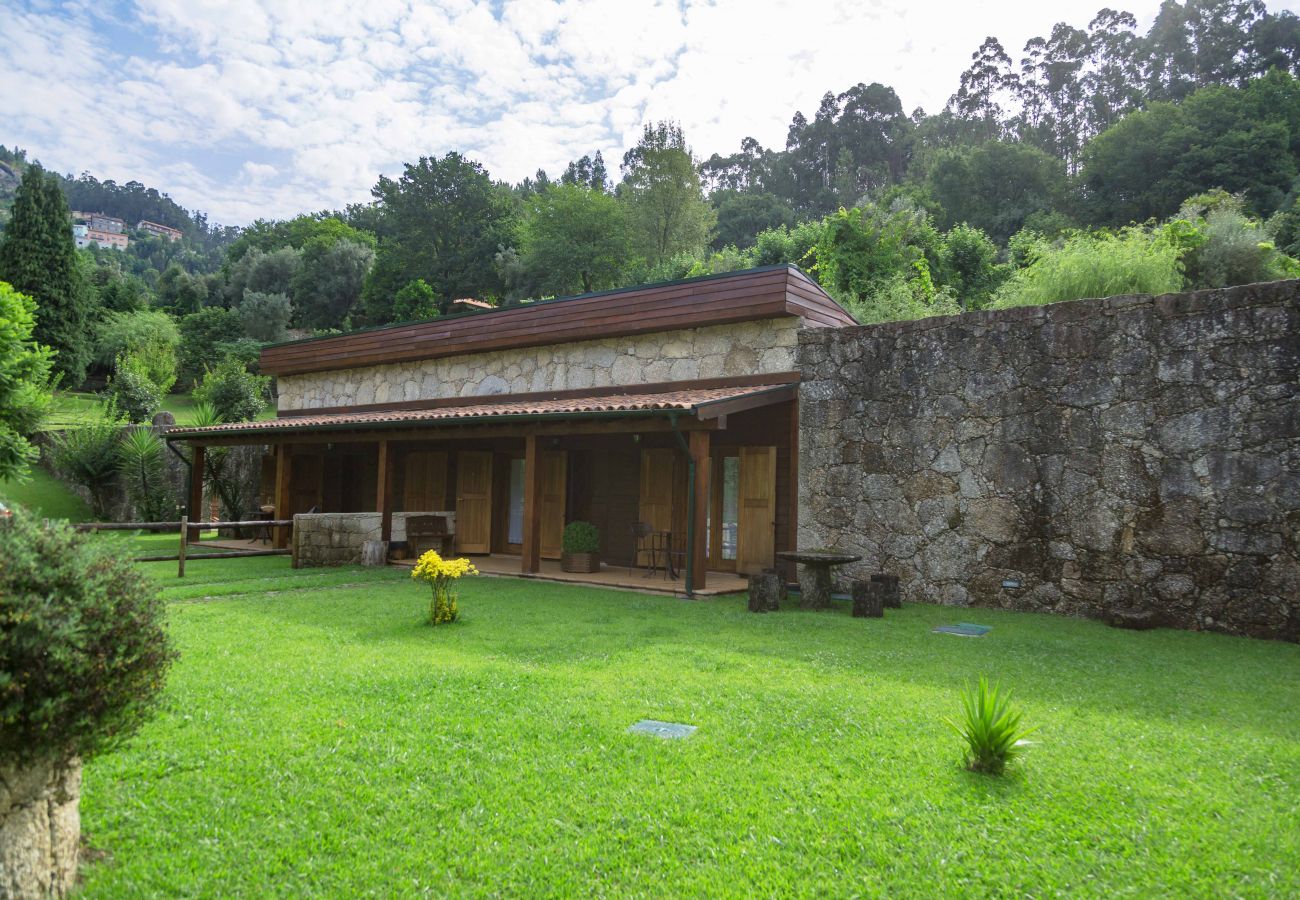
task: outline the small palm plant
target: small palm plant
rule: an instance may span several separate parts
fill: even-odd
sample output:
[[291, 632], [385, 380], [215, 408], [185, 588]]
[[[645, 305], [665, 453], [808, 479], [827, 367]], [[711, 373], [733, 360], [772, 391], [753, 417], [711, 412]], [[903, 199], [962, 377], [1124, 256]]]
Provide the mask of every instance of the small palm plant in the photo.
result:
[[944, 720], [966, 741], [966, 762], [968, 770], [990, 774], [1002, 774], [1007, 763], [1029, 742], [1025, 739], [1037, 729], [1022, 729], [1020, 711], [1012, 708], [1009, 696], [1001, 691], [999, 686], [990, 687], [986, 678], [980, 677], [977, 686], [967, 689], [963, 697], [963, 716], [960, 722], [949, 719]]

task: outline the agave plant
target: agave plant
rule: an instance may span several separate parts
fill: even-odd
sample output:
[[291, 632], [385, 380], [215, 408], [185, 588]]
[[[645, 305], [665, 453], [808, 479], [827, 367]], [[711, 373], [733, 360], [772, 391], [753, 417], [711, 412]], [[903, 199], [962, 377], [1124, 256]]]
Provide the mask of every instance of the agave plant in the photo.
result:
[[118, 450], [118, 467], [128, 497], [136, 515], [147, 521], [167, 520], [176, 509], [176, 498], [165, 478], [163, 441], [152, 430], [144, 426], [138, 426], [123, 434]]
[[981, 676], [975, 688], [968, 688], [962, 698], [963, 714], [961, 721], [945, 720], [966, 742], [966, 765], [972, 771], [993, 774], [1001, 774], [1010, 760], [1028, 743], [1026, 739], [1036, 728], [1024, 729], [1021, 725], [1021, 711], [1012, 708], [1009, 696], [1001, 691], [998, 685], [990, 687], [986, 678]]

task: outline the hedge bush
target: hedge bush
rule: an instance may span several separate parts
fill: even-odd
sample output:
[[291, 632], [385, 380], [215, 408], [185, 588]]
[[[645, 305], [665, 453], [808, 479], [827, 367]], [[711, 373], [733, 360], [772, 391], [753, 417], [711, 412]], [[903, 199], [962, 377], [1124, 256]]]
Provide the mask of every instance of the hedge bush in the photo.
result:
[[20, 765], [42, 759], [85, 758], [112, 747], [136, 731], [156, 707], [173, 654], [163, 627], [164, 605], [155, 586], [133, 565], [112, 555], [103, 543], [76, 533], [61, 523], [45, 527], [20, 508], [7, 525], [0, 525], [0, 763]]
[[581, 521], [575, 521], [570, 523], [565, 527], [562, 538], [562, 550], [566, 553], [598, 553], [600, 549], [600, 536], [598, 528], [589, 522]]

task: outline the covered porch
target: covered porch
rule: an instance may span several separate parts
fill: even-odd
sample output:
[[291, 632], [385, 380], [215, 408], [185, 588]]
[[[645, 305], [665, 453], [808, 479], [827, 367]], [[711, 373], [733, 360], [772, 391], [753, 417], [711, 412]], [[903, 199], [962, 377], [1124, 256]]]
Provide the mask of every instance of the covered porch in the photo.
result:
[[[482, 571], [657, 592], [705, 594], [744, 590], [746, 575], [776, 565], [775, 553], [795, 545], [797, 499], [797, 383], [793, 377], [763, 376], [720, 384], [650, 385], [602, 395], [518, 395], [419, 402], [407, 408], [356, 412], [283, 412], [277, 420], [171, 431], [166, 437], [192, 445], [191, 509], [201, 509], [205, 449], [240, 444], [266, 445], [261, 496], [279, 519], [306, 514], [358, 514], [381, 542], [404, 540], [404, 520], [411, 514], [441, 515], [450, 523], [449, 550], [471, 557]], [[560, 572], [563, 528], [572, 521], [589, 521], [600, 531], [602, 567], [593, 574]], [[663, 569], [669, 551], [680, 578], [647, 573], [653, 562]], [[299, 546], [285, 527], [272, 537], [276, 547]]]

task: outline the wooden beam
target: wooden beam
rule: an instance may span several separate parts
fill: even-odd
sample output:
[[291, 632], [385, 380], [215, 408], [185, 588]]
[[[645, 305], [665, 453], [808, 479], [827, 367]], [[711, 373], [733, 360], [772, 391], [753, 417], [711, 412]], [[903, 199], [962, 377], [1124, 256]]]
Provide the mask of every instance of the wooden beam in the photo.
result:
[[541, 528], [541, 515], [542, 507], [540, 462], [537, 435], [530, 434], [525, 439], [524, 507], [521, 566], [521, 572], [527, 574], [540, 572]]
[[702, 420], [714, 419], [760, 407], [769, 406], [787, 401], [796, 396], [798, 391], [798, 384], [784, 384], [743, 396], [700, 405], [697, 416]]
[[[205, 447], [201, 444], [195, 444], [192, 449], [192, 459], [190, 471], [189, 495], [187, 503], [186, 517], [190, 523], [202, 523], [203, 487], [205, 472]], [[197, 524], [190, 528], [189, 535], [190, 539], [199, 540], [199, 528]]]
[[392, 525], [393, 499], [392, 495], [394, 462], [391, 444], [389, 440], [380, 440], [378, 447], [378, 467], [377, 504], [381, 519], [381, 531], [380, 540], [386, 542], [392, 540]]
[[707, 551], [707, 529], [710, 498], [710, 477], [711, 469], [710, 434], [706, 431], [693, 431], [689, 437], [689, 447], [695, 470], [694, 489], [694, 510], [695, 516], [692, 547], [687, 549], [693, 554], [691, 569], [691, 588], [696, 591], [706, 587]]
[[[277, 519], [292, 519], [290, 508], [290, 478], [291, 446], [287, 444], [276, 447], [275, 504], [275, 515]], [[278, 549], [287, 549], [289, 541], [289, 528], [276, 526], [274, 536], [274, 546]]]
[[[798, 532], [800, 488], [799, 483], [800, 441], [799, 403], [797, 395], [789, 404], [788, 426], [789, 430], [789, 462], [787, 551], [798, 551]], [[785, 562], [788, 580], [793, 581], [797, 574], [797, 566], [792, 562]]]

